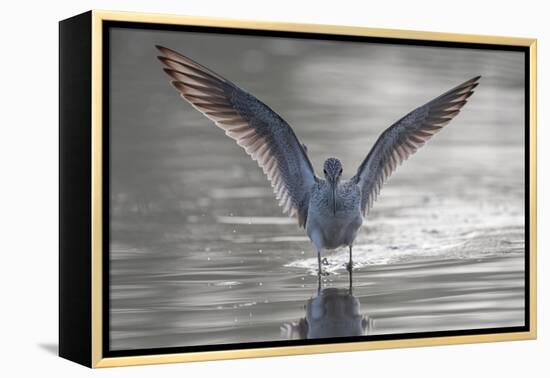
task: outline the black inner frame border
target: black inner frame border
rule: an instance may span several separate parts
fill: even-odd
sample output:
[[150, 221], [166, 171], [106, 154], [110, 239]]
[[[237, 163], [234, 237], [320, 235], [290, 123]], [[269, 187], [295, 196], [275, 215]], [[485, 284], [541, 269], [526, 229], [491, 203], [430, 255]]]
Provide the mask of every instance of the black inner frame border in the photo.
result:
[[[405, 39], [382, 37], [339, 35], [320, 33], [259, 30], [222, 27], [178, 25], [138, 22], [116, 21], [102, 21], [102, 105], [103, 109], [102, 120], [102, 142], [103, 146], [102, 167], [103, 214], [102, 225], [103, 236], [102, 245], [102, 339], [102, 358], [199, 352], [280, 347], [376, 341], [476, 335], [497, 334], [530, 331], [530, 141], [530, 85], [530, 48], [525, 46]], [[460, 48], [488, 50], [524, 52], [525, 96], [524, 121], [525, 129], [524, 143], [525, 217], [524, 229], [525, 245], [525, 326], [424, 332], [302, 340], [285, 340], [175, 347], [149, 348], [122, 350], [110, 350], [110, 196], [110, 129], [109, 125], [110, 107], [110, 28], [120, 28], [165, 31], [241, 35], [239, 36], [273, 37], [367, 43], [376, 43], [427, 47]]]

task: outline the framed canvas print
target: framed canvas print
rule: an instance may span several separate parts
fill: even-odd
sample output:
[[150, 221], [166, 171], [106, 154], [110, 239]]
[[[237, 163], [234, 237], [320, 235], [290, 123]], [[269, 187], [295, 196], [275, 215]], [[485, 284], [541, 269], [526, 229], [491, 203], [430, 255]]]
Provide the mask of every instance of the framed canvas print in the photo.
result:
[[90, 367], [99, 367], [526, 339], [536, 338], [536, 40], [529, 39], [302, 24], [293, 24], [93, 11], [60, 22], [60, 356]]

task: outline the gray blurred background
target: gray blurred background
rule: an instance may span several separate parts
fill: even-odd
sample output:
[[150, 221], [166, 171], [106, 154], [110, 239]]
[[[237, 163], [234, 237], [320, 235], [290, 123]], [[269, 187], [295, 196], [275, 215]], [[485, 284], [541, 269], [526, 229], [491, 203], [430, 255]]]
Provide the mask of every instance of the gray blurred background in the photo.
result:
[[[348, 309], [370, 319], [364, 335], [524, 325], [524, 58], [522, 53], [225, 35], [121, 29], [111, 29], [110, 53], [111, 223], [111, 349], [127, 349], [278, 340], [290, 337], [289, 330], [305, 317], [311, 298], [325, 298], [318, 289], [315, 258], [306, 234], [280, 212], [264, 174], [236, 143], [179, 97], [156, 59], [155, 43], [175, 49], [217, 72], [265, 102], [290, 124], [307, 149], [317, 172], [326, 158], [333, 155], [343, 160], [345, 177], [351, 177], [380, 133], [408, 112], [469, 78], [482, 74], [481, 84], [456, 119], [391, 176], [365, 223], [354, 252], [353, 296], [359, 304]], [[326, 252], [331, 274], [322, 280], [322, 288], [348, 288], [348, 276], [344, 269], [347, 251]], [[333, 322], [348, 322], [345, 305], [340, 312], [330, 313]]]

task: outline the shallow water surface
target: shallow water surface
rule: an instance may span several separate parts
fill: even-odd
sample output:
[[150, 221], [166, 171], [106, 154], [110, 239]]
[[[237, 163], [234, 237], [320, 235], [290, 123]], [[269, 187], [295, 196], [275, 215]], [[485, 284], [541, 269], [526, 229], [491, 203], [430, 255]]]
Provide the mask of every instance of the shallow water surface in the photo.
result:
[[[521, 54], [480, 50], [407, 47], [219, 36], [119, 29], [111, 36], [111, 153], [110, 344], [114, 350], [328, 337], [520, 326], [524, 324], [524, 205], [523, 60]], [[155, 59], [155, 42], [183, 52], [249, 90], [279, 112], [292, 126], [307, 148], [314, 166], [319, 168], [326, 157], [337, 156], [344, 164], [344, 177], [351, 177], [378, 135], [396, 119], [453, 86], [481, 73], [481, 85], [457, 118], [393, 174], [367, 218], [354, 247], [353, 287], [346, 269], [347, 249], [326, 252], [328, 276], [317, 281], [315, 254], [304, 232], [290, 219], [283, 216], [260, 169], [235, 143], [178, 97]]]

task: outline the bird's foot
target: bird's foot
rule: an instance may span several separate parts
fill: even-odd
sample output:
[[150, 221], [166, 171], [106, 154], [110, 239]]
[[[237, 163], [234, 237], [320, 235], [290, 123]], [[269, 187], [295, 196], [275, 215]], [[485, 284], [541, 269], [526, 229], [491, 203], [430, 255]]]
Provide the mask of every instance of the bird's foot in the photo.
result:
[[326, 257], [322, 259], [322, 265], [326, 265], [325, 266], [329, 265], [329, 263]]
[[330, 273], [324, 269], [320, 269], [318, 272], [318, 275], [321, 276], [325, 277], [330, 275]]

